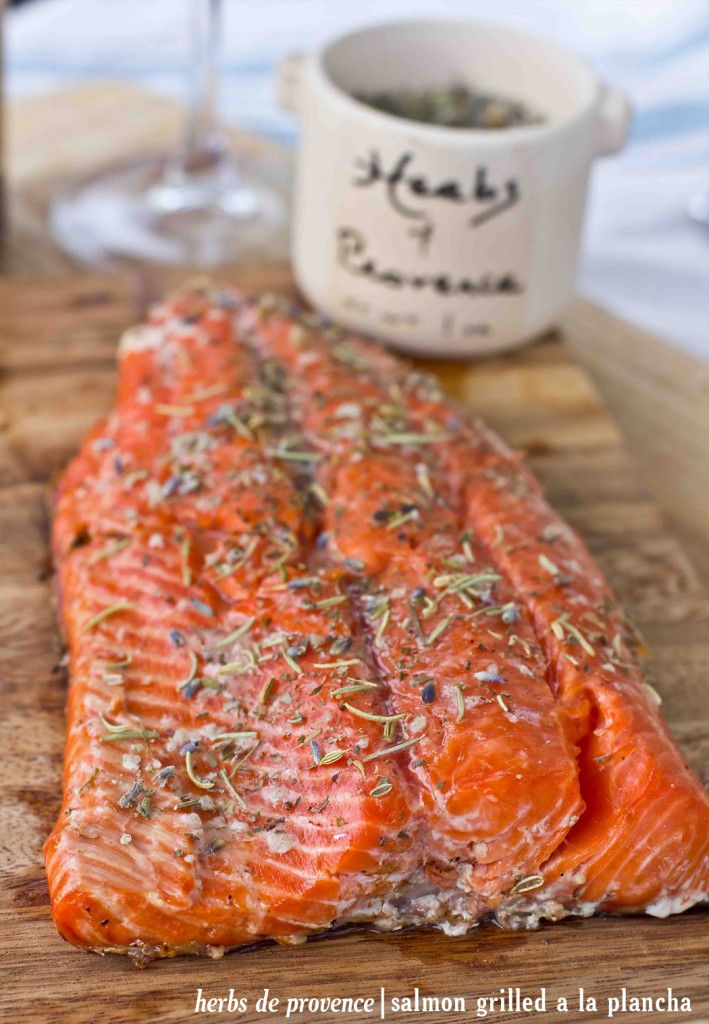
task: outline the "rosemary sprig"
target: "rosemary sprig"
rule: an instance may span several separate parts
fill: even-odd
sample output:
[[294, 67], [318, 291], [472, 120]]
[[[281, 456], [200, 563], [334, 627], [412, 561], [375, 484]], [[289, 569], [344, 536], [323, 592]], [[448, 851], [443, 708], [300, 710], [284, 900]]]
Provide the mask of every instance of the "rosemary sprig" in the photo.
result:
[[118, 671], [128, 667], [132, 661], [132, 656], [130, 653], [120, 660], [113, 662], [108, 662], [104, 664], [104, 669], [108, 671]]
[[119, 600], [96, 614], [85, 623], [78, 633], [80, 637], [94, 628], [108, 618], [123, 611], [131, 610], [133, 606], [128, 600]]
[[216, 573], [216, 579], [220, 580], [234, 573], [244, 566], [249, 560], [258, 546], [258, 538], [252, 538], [247, 545], [242, 554], [234, 563], [221, 563]]
[[421, 737], [416, 737], [372, 753], [362, 758], [362, 762], [368, 762], [409, 748], [419, 742]]
[[576, 640], [589, 656], [595, 656], [595, 650], [583, 633], [575, 626], [568, 622], [568, 613], [565, 613], [551, 623], [550, 629], [558, 640], [563, 640], [565, 631]]
[[264, 706], [267, 704], [276, 682], [275, 677], [270, 677], [263, 686], [259, 695], [258, 701], [259, 705]]
[[188, 776], [195, 786], [202, 789], [212, 789], [215, 785], [214, 781], [209, 781], [204, 779], [200, 779], [195, 773], [192, 760], [192, 751], [188, 749], [185, 753], [185, 763], [187, 774]]
[[367, 720], [381, 723], [398, 721], [406, 717], [405, 714], [387, 715], [380, 715], [363, 711], [355, 707], [347, 702], [343, 702], [344, 707], [357, 716]]
[[390, 610], [387, 606], [380, 619], [379, 625], [374, 638], [374, 646], [380, 647], [390, 618]]
[[238, 628], [233, 632], [220, 640], [212, 644], [212, 648], [217, 649], [229, 646], [236, 642], [249, 632], [255, 622], [255, 615], [248, 619]]
[[232, 732], [228, 732], [216, 735], [213, 738], [213, 742], [219, 742], [228, 741], [236, 739], [240, 739], [257, 738], [258, 734], [254, 731], [236, 731]]
[[106, 730], [110, 733], [119, 733], [125, 731], [133, 727], [125, 723], [116, 725], [109, 722], [107, 720], [101, 712], [98, 717], [99, 717]]
[[247, 804], [236, 790], [231, 781], [225, 769], [221, 769], [218, 773], [228, 791], [237, 802], [242, 809], [247, 809]]
[[415, 507], [405, 512], [399, 512], [389, 518], [385, 528], [388, 530], [394, 530], [405, 524], [413, 519], [418, 519], [419, 515], [419, 510]]
[[379, 688], [379, 684], [377, 683], [362, 680], [358, 680], [332, 690], [330, 695], [334, 697]]
[[451, 620], [452, 616], [448, 615], [436, 625], [425, 641], [425, 646], [430, 646], [438, 639], [448, 626]]
[[273, 458], [289, 461], [304, 463], [312, 463], [320, 460], [320, 456], [312, 452], [283, 448], [267, 449], [266, 454]]
[[318, 482], [314, 482], [309, 485], [309, 490], [324, 508], [328, 506], [330, 500], [328, 495], [324, 488]]
[[127, 727], [123, 730], [111, 733], [100, 738], [100, 742], [117, 742], [130, 739], [143, 739], [147, 744], [150, 739], [158, 738], [159, 732], [152, 730], [148, 730], [144, 728], [138, 729], [134, 729]]
[[380, 444], [387, 445], [419, 445], [440, 443], [448, 440], [449, 435], [442, 432], [429, 434], [425, 433], [392, 431], [384, 434], [378, 434], [373, 436], [373, 440]]
[[354, 659], [338, 660], [338, 661], [323, 663], [314, 663], [314, 667], [318, 669], [337, 669], [346, 667], [360, 663], [361, 659], [355, 658]]
[[118, 540], [101, 551], [93, 555], [90, 561], [94, 564], [110, 557], [124, 549], [132, 543], [132, 538], [129, 537]]
[[331, 597], [320, 600], [313, 605], [314, 609], [319, 610], [335, 606], [348, 600], [348, 595], [336, 595]]
[[191, 662], [189, 671], [186, 677], [177, 684], [177, 689], [182, 689], [190, 684], [194, 679], [196, 675], [198, 666], [198, 659], [194, 651], [190, 649], [188, 653]]
[[561, 575], [561, 571], [551, 559], [546, 554], [542, 553], [538, 555], [538, 561], [541, 567], [552, 576], [557, 576]]
[[94, 768], [92, 772], [87, 779], [79, 788], [77, 791], [77, 795], [82, 795], [85, 790], [89, 787], [99, 773], [99, 768]]
[[284, 644], [281, 648], [281, 655], [292, 670], [299, 675], [303, 674], [303, 670], [298, 663], [289, 652], [287, 646]]
[[191, 547], [191, 539], [187, 537], [180, 542], [181, 572], [182, 583], [186, 586], [190, 586], [192, 582], [192, 573], [189, 562]]

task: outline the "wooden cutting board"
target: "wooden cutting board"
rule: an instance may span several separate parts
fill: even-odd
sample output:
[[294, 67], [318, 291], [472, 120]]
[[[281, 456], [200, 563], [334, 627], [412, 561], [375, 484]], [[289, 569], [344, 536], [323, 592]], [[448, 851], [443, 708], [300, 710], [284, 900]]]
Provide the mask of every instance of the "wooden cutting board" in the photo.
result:
[[[607, 1019], [607, 997], [665, 995], [666, 987], [692, 1000], [691, 1012], [616, 1013], [615, 1020], [694, 1021], [709, 1017], [709, 913], [699, 910], [671, 920], [614, 919], [567, 922], [531, 933], [506, 933], [488, 926], [460, 940], [429, 932], [384, 936], [353, 932], [295, 948], [265, 946], [216, 962], [192, 959], [159, 962], [138, 972], [124, 958], [97, 958], [62, 943], [50, 919], [41, 845], [58, 811], [63, 748], [66, 678], [57, 665], [61, 650], [51, 605], [47, 502], [48, 482], [70, 458], [90, 424], [110, 407], [115, 382], [114, 355], [118, 335], [143, 309], [147, 291], [119, 278], [76, 277], [0, 283], [0, 971], [0, 1019], [17, 1024], [25, 1022], [181, 1022], [193, 1019], [198, 988], [204, 997], [247, 997], [249, 1010], [199, 1013], [194, 1019], [214, 1021], [283, 1021], [287, 998], [373, 996], [374, 1011], [358, 1015], [308, 1011], [290, 1016], [291, 1021], [380, 1021], [380, 986], [388, 999], [418, 993], [420, 998], [466, 997], [467, 1012], [395, 1013], [388, 1002], [387, 1020], [439, 1022], [476, 1020], [476, 998], [511, 988], [533, 998], [546, 986], [547, 1014], [490, 1013], [489, 1021], [548, 1020], [575, 1022]], [[647, 639], [650, 648], [649, 669], [676, 734], [690, 758], [709, 782], [709, 608], [690, 565], [638, 484], [622, 442], [587, 376], [574, 364], [561, 337], [555, 336], [519, 353], [477, 363], [427, 364], [461, 403], [489, 421], [509, 442], [526, 450], [555, 505], [584, 536]], [[242, 269], [239, 279], [256, 289], [291, 290], [288, 272], [281, 266]], [[279, 1013], [257, 1013], [254, 1004], [265, 988], [282, 1001]], [[578, 1009], [578, 988], [598, 1000], [598, 1013]], [[569, 1012], [554, 1013], [555, 999], [568, 996]]]

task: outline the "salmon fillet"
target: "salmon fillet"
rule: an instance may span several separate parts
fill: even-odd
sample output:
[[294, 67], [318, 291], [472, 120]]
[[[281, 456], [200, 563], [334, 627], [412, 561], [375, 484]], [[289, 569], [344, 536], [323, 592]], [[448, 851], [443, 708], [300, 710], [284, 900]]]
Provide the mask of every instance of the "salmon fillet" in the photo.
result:
[[550, 508], [531, 472], [484, 427], [461, 416], [429, 378], [387, 352], [277, 302], [194, 289], [169, 301], [121, 341], [117, 407], [88, 437], [57, 488], [53, 537], [60, 610], [69, 650], [68, 732], [62, 810], [45, 849], [54, 920], [65, 939], [98, 952], [125, 952], [140, 960], [192, 952], [220, 955], [225, 949], [266, 939], [292, 943], [335, 926], [363, 922], [386, 931], [416, 924], [460, 934], [489, 917], [510, 928], [599, 911], [668, 914], [709, 898], [709, 798], [673, 743], [636, 661], [632, 630], [584, 544]]

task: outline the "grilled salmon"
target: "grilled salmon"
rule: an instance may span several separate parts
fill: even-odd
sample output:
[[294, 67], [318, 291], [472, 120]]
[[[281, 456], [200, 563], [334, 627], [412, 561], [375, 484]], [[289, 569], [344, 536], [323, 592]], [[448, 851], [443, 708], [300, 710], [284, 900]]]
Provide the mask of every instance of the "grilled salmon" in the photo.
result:
[[169, 300], [121, 341], [117, 406], [88, 436], [57, 489], [53, 533], [60, 612], [69, 652], [68, 732], [62, 810], [45, 848], [53, 915], [61, 934], [77, 946], [144, 959], [193, 952], [220, 955], [225, 949], [266, 939], [293, 944], [332, 927], [359, 922], [387, 930], [418, 924], [460, 935], [488, 917], [512, 928], [594, 911], [672, 913], [709, 898], [709, 797], [674, 745], [637, 663], [632, 628], [582, 542], [550, 508], [530, 471], [487, 428], [460, 415], [430, 379], [396, 357], [281, 303], [193, 289]]

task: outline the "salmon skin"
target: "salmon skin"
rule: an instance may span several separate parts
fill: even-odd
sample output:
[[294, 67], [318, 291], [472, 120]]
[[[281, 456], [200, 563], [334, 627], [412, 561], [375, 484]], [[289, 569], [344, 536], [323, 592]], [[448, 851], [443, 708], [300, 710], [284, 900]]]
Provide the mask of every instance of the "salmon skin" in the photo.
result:
[[61, 813], [45, 849], [53, 916], [61, 935], [79, 947], [129, 954], [138, 961], [187, 953], [211, 954], [266, 939], [292, 944], [336, 926], [362, 922], [383, 930], [432, 925], [456, 936], [490, 918], [509, 928], [598, 912], [668, 915], [709, 898], [709, 798], [670, 737], [636, 661], [632, 629], [583, 543], [550, 508], [529, 469], [483, 426], [462, 417], [430, 379], [381, 349], [277, 301], [191, 288], [168, 301], [121, 341], [117, 407], [88, 436], [57, 489], [52, 539], [61, 617], [69, 648], [68, 734]]

